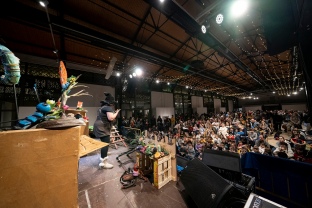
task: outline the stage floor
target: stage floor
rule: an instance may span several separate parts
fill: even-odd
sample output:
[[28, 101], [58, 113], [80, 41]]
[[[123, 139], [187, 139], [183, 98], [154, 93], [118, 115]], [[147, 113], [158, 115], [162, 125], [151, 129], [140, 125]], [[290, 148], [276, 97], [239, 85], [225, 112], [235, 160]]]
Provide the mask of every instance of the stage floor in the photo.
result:
[[[79, 208], [148, 208], [160, 208], [164, 207], [171, 208], [179, 207], [180, 208], [187, 207], [176, 185], [176, 182], [172, 181], [167, 184], [159, 190], [154, 187], [148, 180], [148, 182], [138, 179], [135, 187], [131, 187], [127, 189], [123, 189], [119, 180], [121, 176], [128, 167], [133, 167], [134, 162], [129, 162], [122, 166], [120, 166], [116, 159], [119, 154], [127, 150], [127, 148], [123, 146], [119, 146], [118, 149], [110, 148], [111, 155], [109, 155], [109, 161], [114, 165], [114, 169], [99, 169], [98, 167], [100, 155], [100, 151], [96, 151], [86, 157], [82, 157], [79, 161], [78, 182], [79, 191], [78, 198]], [[126, 155], [120, 157], [121, 162], [126, 162], [130, 160]], [[135, 161], [135, 153], [133, 153], [132, 157]]]

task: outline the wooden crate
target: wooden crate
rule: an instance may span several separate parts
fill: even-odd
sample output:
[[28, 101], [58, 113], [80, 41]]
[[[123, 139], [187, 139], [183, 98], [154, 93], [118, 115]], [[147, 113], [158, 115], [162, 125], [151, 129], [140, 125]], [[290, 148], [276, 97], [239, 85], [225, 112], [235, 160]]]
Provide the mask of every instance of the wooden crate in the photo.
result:
[[169, 155], [158, 159], [154, 159], [154, 164], [153, 162], [154, 168], [153, 174], [154, 180], [154, 186], [158, 189], [159, 189], [165, 185], [170, 181], [172, 180], [172, 167], [171, 160], [171, 156], [169, 153]]
[[143, 173], [145, 175], [147, 175], [153, 172], [153, 160], [152, 160], [146, 155], [142, 153], [137, 152], [136, 155], [136, 162], [138, 165], [140, 169]]

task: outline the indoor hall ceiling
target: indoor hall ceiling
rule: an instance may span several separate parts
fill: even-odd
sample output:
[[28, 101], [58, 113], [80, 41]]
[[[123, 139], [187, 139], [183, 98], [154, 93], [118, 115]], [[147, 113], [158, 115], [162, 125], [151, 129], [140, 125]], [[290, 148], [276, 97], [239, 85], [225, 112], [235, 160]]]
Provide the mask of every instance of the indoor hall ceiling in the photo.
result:
[[[233, 0], [166, 0], [162, 3], [158, 0], [50, 0], [46, 10], [35, 0], [12, 0], [2, 7], [0, 36], [5, 41], [5, 45], [14, 52], [33, 56], [58, 60], [93, 67], [92, 73], [101, 73], [106, 70], [112, 57], [116, 57], [117, 61], [114, 67], [113, 76], [119, 71], [126, 77], [137, 67], [141, 67], [143, 71], [143, 78], [153, 82], [168, 83], [187, 87], [191, 89], [218, 93], [227, 96], [243, 97], [276, 91], [280, 95], [286, 95], [300, 90], [304, 83], [300, 61], [300, 55], [295, 47], [300, 41], [309, 41], [306, 37], [310, 35], [311, 20], [306, 1], [289, 1], [249, 0], [249, 7], [246, 13], [240, 18], [231, 17], [229, 9]], [[225, 20], [220, 24], [215, 23], [217, 14], [223, 14]], [[207, 33], [201, 33], [201, 24], [206, 25]]]

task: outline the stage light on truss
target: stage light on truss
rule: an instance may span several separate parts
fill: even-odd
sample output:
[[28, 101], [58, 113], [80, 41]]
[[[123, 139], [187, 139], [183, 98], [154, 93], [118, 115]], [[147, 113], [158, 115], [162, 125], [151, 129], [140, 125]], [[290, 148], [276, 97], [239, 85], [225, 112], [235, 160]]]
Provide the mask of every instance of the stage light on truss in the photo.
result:
[[299, 93], [296, 91], [295, 90], [292, 94], [296, 95], [297, 94]]
[[119, 72], [117, 72], [116, 75], [118, 77], [122, 74]]
[[233, 3], [231, 7], [231, 13], [234, 17], [238, 17], [241, 16], [247, 11], [249, 4], [248, 0], [237, 0], [234, 2]]
[[129, 77], [132, 78], [132, 76], [133, 75], [129, 74]]
[[161, 81], [157, 80], [156, 79], [156, 83], [159, 83]]
[[168, 82], [167, 85], [170, 85], [170, 82]]
[[274, 91], [271, 93], [275, 94], [277, 92]]
[[40, 0], [39, 3], [42, 7], [45, 7], [50, 3], [46, 0]]
[[166, 0], [158, 0], [162, 3]]
[[301, 91], [305, 88], [302, 87], [301, 86], [299, 90]]
[[134, 77], [138, 76], [137, 75], [135, 72], [131, 75]]
[[223, 14], [218, 14], [216, 17], [216, 22], [217, 24], [221, 24], [223, 22], [224, 18]]
[[186, 86], [186, 88], [189, 88], [189, 86]]

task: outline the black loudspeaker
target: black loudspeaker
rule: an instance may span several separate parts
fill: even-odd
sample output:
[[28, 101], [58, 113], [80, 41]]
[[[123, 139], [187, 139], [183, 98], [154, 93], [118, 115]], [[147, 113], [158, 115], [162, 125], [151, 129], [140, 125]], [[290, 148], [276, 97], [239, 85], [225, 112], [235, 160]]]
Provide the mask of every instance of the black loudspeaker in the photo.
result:
[[234, 188], [231, 184], [224, 179], [202, 162], [196, 158], [187, 163], [186, 167], [183, 171], [180, 177], [180, 181], [183, 185], [185, 191], [199, 208], [243, 208], [246, 202], [247, 197], [238, 190]]
[[240, 155], [236, 153], [206, 149], [203, 153], [202, 162], [206, 165], [208, 166], [216, 172], [221, 176], [226, 179], [236, 183], [240, 183], [242, 179], [242, 175], [241, 160]]

